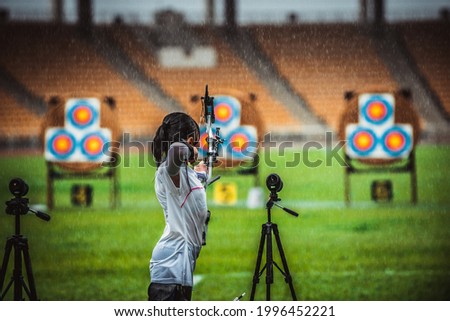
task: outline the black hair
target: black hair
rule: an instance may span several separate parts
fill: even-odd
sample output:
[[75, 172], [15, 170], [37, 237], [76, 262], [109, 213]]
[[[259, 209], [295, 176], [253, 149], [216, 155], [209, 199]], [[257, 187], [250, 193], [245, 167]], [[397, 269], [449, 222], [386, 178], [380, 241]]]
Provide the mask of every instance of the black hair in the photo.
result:
[[192, 117], [185, 113], [181, 112], [174, 112], [165, 116], [154, 137], [152, 145], [152, 151], [157, 167], [163, 162], [169, 149], [170, 145], [176, 142], [181, 142], [192, 135], [196, 141], [199, 139], [199, 126]]

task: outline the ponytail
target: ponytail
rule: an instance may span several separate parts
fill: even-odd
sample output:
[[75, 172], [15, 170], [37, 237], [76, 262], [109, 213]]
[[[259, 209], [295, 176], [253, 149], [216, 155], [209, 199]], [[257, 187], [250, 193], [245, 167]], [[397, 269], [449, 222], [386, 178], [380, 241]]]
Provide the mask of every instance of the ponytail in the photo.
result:
[[168, 149], [169, 148], [164, 145], [168, 144], [166, 136], [166, 132], [163, 127], [165, 126], [161, 125], [157, 130], [152, 144], [152, 153], [154, 157], [156, 164], [158, 168], [162, 162], [165, 155]]

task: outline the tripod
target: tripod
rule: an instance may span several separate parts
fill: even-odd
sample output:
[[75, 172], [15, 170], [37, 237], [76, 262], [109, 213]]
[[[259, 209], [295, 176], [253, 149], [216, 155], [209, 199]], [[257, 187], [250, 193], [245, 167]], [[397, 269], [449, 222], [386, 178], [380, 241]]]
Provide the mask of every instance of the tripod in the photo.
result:
[[[283, 249], [277, 225], [271, 222], [271, 210], [274, 205], [281, 208], [288, 213], [295, 216], [299, 214], [295, 212], [276, 203], [276, 202], [280, 200], [275, 190], [271, 190], [270, 198], [266, 205], [268, 217], [268, 221], [262, 225], [262, 230], [258, 253], [250, 298], [251, 301], [254, 301], [256, 287], [262, 274], [266, 271], [266, 300], [270, 302], [271, 296], [271, 285], [273, 282], [273, 265], [281, 272], [289, 286], [292, 298], [295, 302], [297, 300], [286, 258]], [[272, 232], [275, 237], [276, 242], [279, 252], [283, 267], [282, 270], [277, 263], [273, 261]], [[266, 263], [262, 270], [260, 270], [263, 252], [265, 243], [266, 245]]]
[[[32, 270], [27, 238], [20, 234], [20, 215], [25, 215], [30, 211], [36, 214], [40, 218], [47, 221], [50, 220], [50, 216], [45, 213], [28, 208], [28, 198], [23, 198], [19, 190], [12, 190], [16, 197], [5, 204], [7, 205], [6, 214], [15, 215], [15, 234], [8, 238], [5, 247], [5, 251], [0, 272], [0, 300], [4, 299], [8, 291], [14, 283], [14, 300], [19, 301], [24, 300], [23, 295], [23, 289], [24, 289], [30, 300], [38, 300], [36, 291], [35, 282]], [[9, 259], [13, 248], [14, 250], [14, 263], [13, 274], [4, 291], [3, 290]], [[28, 287], [22, 274], [22, 266], [24, 262], [28, 283]], [[12, 183], [21, 184], [26, 184], [22, 181], [16, 182], [11, 181], [10, 188]]]

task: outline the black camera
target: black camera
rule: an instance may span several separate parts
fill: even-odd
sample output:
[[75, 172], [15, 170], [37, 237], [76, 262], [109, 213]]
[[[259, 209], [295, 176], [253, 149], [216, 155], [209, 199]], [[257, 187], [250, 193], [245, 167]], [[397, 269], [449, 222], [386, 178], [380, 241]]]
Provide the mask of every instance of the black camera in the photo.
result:
[[9, 184], [9, 189], [12, 194], [16, 197], [21, 197], [25, 196], [28, 192], [29, 188], [26, 182], [23, 180], [19, 178], [15, 178], [11, 180]]
[[9, 185], [9, 189], [11, 193], [16, 197], [6, 202], [7, 207], [6, 210], [6, 214], [13, 215], [26, 215], [29, 211], [33, 213], [40, 218], [46, 221], [50, 221], [50, 216], [44, 212], [38, 211], [28, 207], [29, 199], [27, 198], [23, 198], [28, 192], [29, 188], [26, 182], [20, 178], [15, 178], [10, 181]]
[[266, 180], [266, 185], [269, 190], [273, 193], [276, 193], [282, 190], [283, 186], [283, 183], [279, 175], [273, 173], [269, 175]]

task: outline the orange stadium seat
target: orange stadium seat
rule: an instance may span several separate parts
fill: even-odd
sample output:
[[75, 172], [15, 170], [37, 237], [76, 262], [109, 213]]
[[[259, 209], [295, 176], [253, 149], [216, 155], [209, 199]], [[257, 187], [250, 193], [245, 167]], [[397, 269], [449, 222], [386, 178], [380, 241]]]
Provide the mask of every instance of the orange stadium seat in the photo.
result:
[[0, 87], [0, 138], [8, 140], [17, 140], [26, 139], [30, 137], [38, 137], [40, 129], [41, 117], [38, 115], [19, 105], [17, 101], [10, 94]]
[[214, 47], [218, 55], [218, 61], [217, 66], [210, 68], [165, 68], [160, 66], [154, 56], [141, 46], [128, 28], [115, 28], [115, 39], [127, 53], [131, 59], [140, 65], [148, 74], [159, 82], [166, 92], [177, 100], [191, 115], [196, 116], [200, 114], [200, 105], [194, 110], [191, 101], [191, 95], [202, 95], [206, 84], [209, 85], [211, 95], [220, 94], [219, 89], [228, 88], [256, 94], [257, 98], [257, 108], [266, 128], [274, 130], [289, 128], [293, 129], [300, 126], [299, 121], [281, 104], [275, 98], [271, 96], [258, 80], [240, 59], [236, 57], [221, 37], [219, 32], [206, 27], [196, 27], [192, 29], [203, 42]]
[[344, 107], [343, 96], [345, 91], [382, 85], [385, 89], [396, 89], [396, 84], [381, 61], [376, 55], [370, 39], [359, 25], [343, 24], [309, 24], [305, 25], [285, 26], [254, 26], [249, 28], [263, 49], [272, 59], [281, 74], [287, 78], [298, 93], [302, 95], [310, 105], [314, 112], [332, 128], [336, 130]]
[[159, 124], [165, 112], [148, 99], [127, 80], [112, 69], [79, 34], [75, 26], [68, 26], [48, 24], [14, 24], [2, 26], [0, 30], [0, 42], [2, 46], [0, 53], [0, 65], [37, 96], [47, 97], [53, 95], [87, 92], [94, 92], [101, 96], [109, 95], [115, 98], [121, 126], [124, 132], [132, 133], [132, 137], [152, 135]]
[[449, 72], [450, 68], [450, 26], [448, 22], [432, 22], [427, 21], [423, 22], [397, 24], [395, 26], [402, 36], [405, 41], [408, 50], [413, 57], [420, 71], [426, 78], [434, 92], [438, 97], [449, 118], [450, 116], [450, 76]]
[[[132, 137], [152, 137], [167, 111], [147, 97], [103, 58], [87, 40], [80, 35], [76, 26], [41, 23], [7, 23], [0, 26], [0, 67], [11, 75], [34, 95], [47, 98], [53, 95], [64, 95], [80, 92], [94, 92], [102, 96], [114, 96], [122, 130], [130, 133]], [[281, 74], [307, 102], [314, 113], [333, 129], [337, 129], [345, 105], [343, 97], [345, 91], [381, 87], [386, 90], [396, 90], [398, 86], [377, 54], [370, 36], [359, 24], [300, 24], [296, 25], [255, 25], [243, 27], [250, 32]], [[159, 65], [154, 51], [142, 45], [132, 28], [140, 28], [140, 32], [154, 32], [151, 26], [94, 26], [99, 31], [107, 33], [139, 68], [158, 83], [165, 93], [175, 99], [189, 113], [195, 117], [200, 114], [200, 107], [191, 102], [192, 95], [202, 95], [205, 85], [209, 85], [211, 95], [220, 94], [221, 89], [235, 89], [256, 95], [256, 109], [267, 131], [294, 132], [303, 125], [277, 98], [272, 96], [256, 76], [225, 42], [221, 29], [202, 26], [189, 26], [190, 30], [203, 43], [214, 47], [217, 53], [217, 66], [208, 68], [167, 68]], [[450, 41], [448, 24], [436, 22], [419, 22], [395, 25], [404, 37], [407, 46], [419, 67], [446, 109], [450, 114], [450, 78], [447, 73], [450, 68]], [[39, 132], [40, 120], [38, 115], [19, 103], [4, 90], [0, 90], [2, 137], [28, 136], [33, 137]]]

